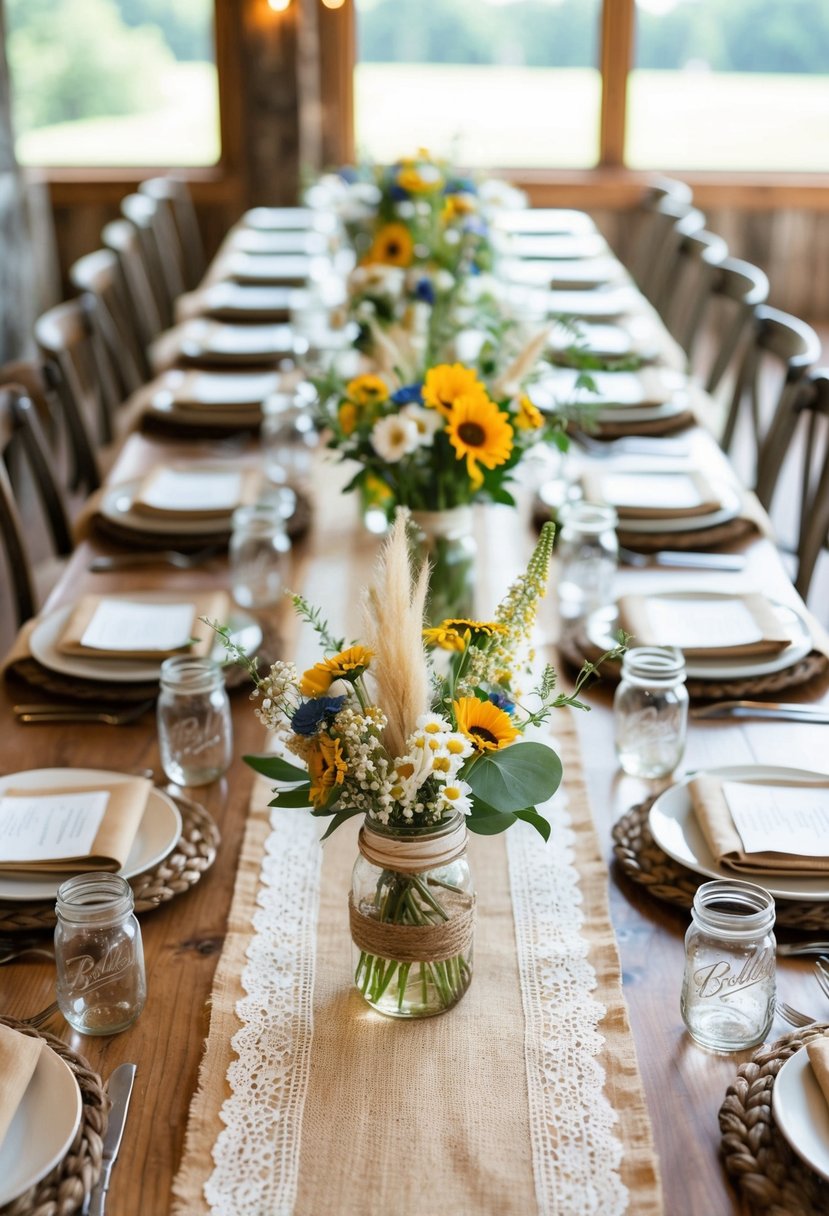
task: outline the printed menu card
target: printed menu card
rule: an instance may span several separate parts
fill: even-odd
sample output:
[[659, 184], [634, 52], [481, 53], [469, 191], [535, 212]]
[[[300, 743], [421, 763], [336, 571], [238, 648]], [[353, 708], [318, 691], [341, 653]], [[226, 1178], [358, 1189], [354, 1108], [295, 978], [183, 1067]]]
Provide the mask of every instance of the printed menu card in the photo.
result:
[[619, 601], [620, 626], [633, 635], [635, 645], [676, 646], [688, 657], [717, 659], [773, 655], [790, 645], [791, 637], [788, 629], [779, 619], [772, 605], [761, 593], [727, 596], [684, 595], [680, 592], [649, 596], [624, 595]]
[[254, 502], [261, 484], [261, 476], [257, 469], [240, 470], [232, 468], [159, 466], [142, 481], [133, 502], [133, 509], [145, 515], [184, 518], [226, 518], [236, 507]]
[[87, 658], [121, 658], [159, 660], [172, 655], [185, 653], [198, 657], [208, 656], [214, 642], [213, 632], [199, 618], [226, 620], [230, 602], [225, 591], [210, 593], [200, 593], [189, 600], [174, 601], [88, 595], [81, 599], [71, 614], [58, 648], [60, 653]]

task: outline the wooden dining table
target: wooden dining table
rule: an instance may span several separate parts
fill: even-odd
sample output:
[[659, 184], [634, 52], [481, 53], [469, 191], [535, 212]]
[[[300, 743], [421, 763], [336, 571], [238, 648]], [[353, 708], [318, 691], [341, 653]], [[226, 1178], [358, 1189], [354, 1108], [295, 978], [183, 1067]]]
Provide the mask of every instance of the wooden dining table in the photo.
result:
[[[224, 939], [253, 777], [241, 756], [262, 748], [264, 733], [243, 690], [232, 695], [234, 760], [225, 777], [210, 786], [187, 792], [212, 814], [222, 834], [216, 861], [192, 890], [141, 916], [149, 995], [144, 1013], [128, 1031], [110, 1038], [81, 1037], [57, 1015], [46, 1026], [82, 1054], [105, 1079], [123, 1061], [137, 1063], [135, 1089], [125, 1136], [110, 1190], [110, 1211], [118, 1216], [161, 1216], [170, 1210], [172, 1181], [182, 1156], [187, 1116], [208, 1029], [211, 982]], [[742, 1210], [720, 1162], [718, 1112], [738, 1065], [752, 1053], [720, 1054], [699, 1048], [685, 1032], [678, 1005], [689, 913], [654, 897], [621, 873], [613, 859], [611, 829], [620, 815], [664, 785], [621, 774], [613, 746], [612, 686], [599, 683], [589, 695], [590, 711], [576, 716], [595, 824], [608, 865], [611, 915], [621, 958], [624, 987], [660, 1165], [666, 1212], [673, 1216], [713, 1216]], [[134, 772], [150, 769], [163, 785], [153, 713], [123, 727], [83, 724], [22, 725], [13, 714], [14, 703], [35, 699], [19, 685], [5, 680], [1, 690], [0, 772], [67, 766]], [[336, 590], [356, 549], [369, 567], [378, 539], [362, 529], [354, 496], [340, 495], [341, 470], [321, 454], [314, 472], [314, 522], [309, 537], [294, 548], [290, 581], [334, 617]], [[776, 764], [825, 770], [829, 731], [825, 726], [781, 721], [691, 721], [683, 767], [688, 770], [740, 763]], [[182, 594], [230, 584], [227, 562], [222, 555], [195, 569], [179, 570], [159, 564], [101, 574], [88, 570], [94, 555], [126, 551], [91, 534], [79, 544], [46, 610], [90, 592], [124, 594], [146, 589]], [[795, 606], [799, 601], [772, 540], [759, 536], [744, 547], [748, 565], [742, 574], [704, 575], [724, 590], [752, 588]], [[46, 1006], [54, 997], [54, 965], [31, 958], [0, 967], [0, 1011], [20, 1018]], [[162, 460], [204, 456], [211, 446], [136, 434], [129, 438], [108, 478], [110, 484], [133, 478]], [[809, 960], [779, 959], [779, 997], [821, 1019], [829, 1017], [829, 1003], [814, 984]], [[479, 543], [493, 551], [510, 536], [520, 552], [527, 552], [532, 534], [527, 511], [482, 507], [477, 517]], [[641, 590], [694, 585], [695, 573], [648, 570], [620, 572], [620, 588]], [[712, 436], [698, 427], [686, 435], [704, 469], [728, 471]], [[294, 657], [298, 629], [287, 602], [270, 611], [277, 617], [285, 657]], [[829, 688], [812, 686], [785, 698], [829, 705]], [[545, 642], [554, 639], [556, 624], [552, 595], [540, 619]], [[789, 1028], [776, 1021], [774, 1035]]]

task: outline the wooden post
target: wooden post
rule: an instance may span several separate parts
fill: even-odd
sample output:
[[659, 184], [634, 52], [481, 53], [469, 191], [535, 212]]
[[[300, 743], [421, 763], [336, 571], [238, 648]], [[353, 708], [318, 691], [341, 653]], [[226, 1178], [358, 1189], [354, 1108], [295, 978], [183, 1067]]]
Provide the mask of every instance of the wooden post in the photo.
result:
[[622, 166], [624, 162], [628, 72], [633, 64], [635, 0], [605, 0], [602, 13], [601, 48], [602, 98], [600, 128], [600, 149], [599, 164], [603, 166]]

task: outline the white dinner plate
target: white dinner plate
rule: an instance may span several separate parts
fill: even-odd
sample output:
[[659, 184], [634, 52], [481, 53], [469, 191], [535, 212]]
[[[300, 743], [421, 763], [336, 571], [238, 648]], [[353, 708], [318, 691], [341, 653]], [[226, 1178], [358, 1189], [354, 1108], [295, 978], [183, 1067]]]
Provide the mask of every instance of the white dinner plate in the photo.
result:
[[772, 1092], [772, 1111], [778, 1127], [795, 1152], [816, 1172], [829, 1181], [829, 1106], [816, 1078], [808, 1058], [805, 1045], [785, 1062], [776, 1076]]
[[592, 410], [589, 400], [582, 403], [588, 410], [591, 418], [597, 423], [632, 424], [672, 418], [689, 410], [689, 399], [686, 393], [679, 393], [669, 401], [657, 404], [630, 408], [618, 405]]
[[[785, 670], [801, 660], [811, 651], [813, 643], [810, 631], [805, 621], [793, 608], [773, 601], [768, 602], [789, 632], [791, 644], [772, 656], [746, 656], [727, 659], [708, 659], [692, 658], [686, 659], [686, 673], [691, 679], [736, 680], [770, 674]], [[603, 651], [616, 645], [615, 634], [619, 627], [616, 608], [599, 610], [588, 618], [586, 630], [589, 641]], [[727, 593], [682, 591], [664, 592], [666, 598], [693, 601], [718, 599], [729, 600], [734, 598]]]
[[[97, 658], [64, 654], [56, 648], [76, 604], [71, 603], [62, 606], [40, 618], [29, 639], [31, 652], [35, 659], [49, 670], [82, 679], [110, 683], [139, 683], [158, 680], [163, 659]], [[255, 653], [262, 641], [262, 630], [251, 616], [233, 607], [230, 612], [229, 623], [232, 635], [247, 654]], [[151, 592], [133, 592], [121, 597], [132, 601], [167, 602], [178, 603], [187, 596], [162, 595]], [[226, 651], [218, 638], [211, 651], [211, 657], [220, 664], [226, 660]]]
[[742, 504], [742, 499], [738, 489], [724, 482], [714, 482], [713, 487], [723, 505], [715, 511], [694, 516], [666, 519], [619, 519], [618, 530], [625, 533], [656, 534], [669, 533], [682, 533], [703, 530], [729, 522], [739, 515]]
[[[693, 779], [691, 774], [658, 795], [649, 812], [649, 825], [654, 841], [666, 854], [690, 870], [709, 878], [733, 879], [737, 876], [734, 870], [718, 864], [707, 844], [694, 814], [688, 784]], [[762, 886], [776, 898], [816, 901], [829, 900], [829, 876], [812, 876], [767, 874], [757, 871], [749, 880]], [[713, 768], [704, 771], [723, 780], [756, 782], [771, 781], [793, 784], [821, 779], [829, 781], [829, 774], [777, 766], [740, 765]]]
[[66, 1154], [76, 1133], [82, 1114], [82, 1100], [79, 1086], [69, 1066], [50, 1048], [44, 1045], [31, 1079], [5, 1136], [0, 1144], [0, 1206], [21, 1195], [43, 1178]]
[[199, 408], [187, 406], [181, 407], [167, 397], [160, 397], [146, 406], [146, 413], [183, 427], [192, 426], [198, 428], [213, 426], [220, 426], [240, 429], [255, 428], [261, 423], [262, 417], [261, 407], [252, 408], [243, 406], [228, 409], [213, 407]]
[[135, 497], [144, 482], [144, 478], [137, 478], [127, 482], [109, 487], [104, 493], [98, 509], [100, 515], [121, 527], [128, 528], [140, 533], [164, 536], [212, 536], [225, 531], [230, 533], [232, 509], [223, 517], [200, 518], [196, 515], [186, 519], [172, 519], [162, 514], [147, 514], [133, 509]]
[[[145, 810], [128, 857], [118, 873], [127, 879], [150, 869], [170, 853], [181, 834], [182, 822], [180, 813], [175, 803], [167, 794], [153, 787], [150, 791]], [[113, 783], [131, 779], [128, 774], [100, 770], [75, 768], [29, 770], [0, 777], [0, 795], [7, 789], [33, 789], [42, 791], [73, 786], [89, 788], [100, 782]], [[0, 871], [0, 899], [14, 901], [54, 900], [59, 886], [67, 875], [26, 875], [16, 872]]]
[[292, 356], [296, 351], [296, 338], [290, 326], [282, 324], [264, 324], [244, 325], [214, 321], [203, 318], [193, 318], [182, 325], [181, 349], [182, 355], [189, 359], [215, 362], [264, 363], [272, 362]]
[[552, 318], [559, 315], [596, 320], [614, 321], [628, 312], [636, 309], [640, 298], [634, 289], [623, 285], [605, 290], [561, 291], [551, 290], [543, 294], [547, 315]]

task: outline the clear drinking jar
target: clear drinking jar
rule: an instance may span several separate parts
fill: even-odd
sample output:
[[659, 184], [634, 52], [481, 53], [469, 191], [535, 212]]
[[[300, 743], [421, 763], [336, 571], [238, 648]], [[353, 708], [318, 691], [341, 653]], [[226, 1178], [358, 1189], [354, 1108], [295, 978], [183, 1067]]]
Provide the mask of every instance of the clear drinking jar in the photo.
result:
[[224, 774], [232, 760], [232, 726], [229, 701], [221, 668], [210, 659], [177, 656], [165, 660], [161, 668], [160, 693], [157, 705], [157, 723], [162, 766], [167, 777], [178, 786], [193, 786], [208, 784]]
[[377, 1011], [392, 1017], [412, 1019], [437, 1015], [453, 1007], [463, 996], [472, 980], [475, 895], [466, 849], [466, 827], [463, 816], [458, 815], [431, 829], [388, 831], [374, 821], [360, 833], [360, 851], [353, 870], [350, 909], [355, 985], [366, 1001]]
[[57, 1001], [62, 1014], [74, 1029], [85, 1035], [110, 1035], [122, 1031], [132, 1024], [142, 1011], [147, 996], [141, 931], [133, 910], [134, 904], [132, 888], [121, 876], [109, 873], [87, 873], [74, 876], [61, 884], [57, 892], [55, 942]]
[[265, 399], [262, 406], [261, 442], [266, 477], [277, 486], [289, 486], [295, 490], [307, 490], [311, 476], [313, 454], [317, 445], [317, 433], [310, 410], [308, 397], [298, 392], [293, 394], [275, 393]]
[[559, 563], [559, 571], [557, 588], [560, 614], [563, 622], [579, 620], [597, 610], [612, 604], [614, 579], [618, 563], [618, 543], [616, 534], [617, 514], [613, 507], [578, 501], [565, 504], [559, 514], [560, 527], [556, 550]]
[[288, 554], [290, 550], [290, 541], [286, 531], [283, 507], [279, 502], [261, 501], [253, 505], [237, 508], [232, 517], [232, 532], [229, 549], [233, 598], [241, 607], [256, 608], [272, 605], [279, 600], [286, 584]]
[[684, 656], [679, 649], [671, 647], [638, 647], [627, 652], [623, 658], [622, 678], [614, 696], [615, 736], [616, 752], [623, 770], [632, 775], [649, 779], [667, 776], [677, 767], [684, 753], [687, 726], [688, 698]]
[[430, 570], [426, 615], [429, 624], [436, 625], [448, 618], [468, 618], [474, 615], [477, 548], [473, 531], [474, 521], [473, 510], [469, 505], [439, 511], [413, 511], [411, 515], [413, 547], [418, 561], [429, 560]]
[[764, 888], [735, 879], [706, 882], [699, 887], [694, 898], [691, 923], [685, 938], [686, 960], [681, 999], [682, 1017], [692, 1037], [703, 1046], [723, 1051], [738, 1051], [762, 1042], [770, 1029], [774, 1014], [776, 992], [775, 973], [774, 899]]

